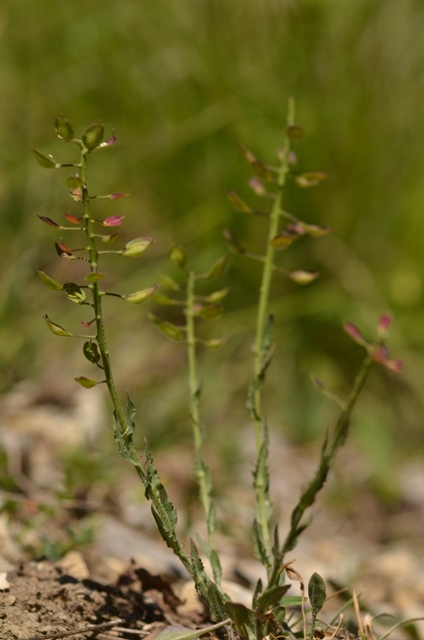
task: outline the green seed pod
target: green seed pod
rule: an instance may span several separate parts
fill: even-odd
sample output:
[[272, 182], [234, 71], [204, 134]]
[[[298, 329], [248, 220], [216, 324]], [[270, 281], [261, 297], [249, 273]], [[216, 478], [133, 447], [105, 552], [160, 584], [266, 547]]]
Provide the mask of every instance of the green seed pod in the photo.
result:
[[59, 168], [61, 167], [60, 163], [57, 163], [51, 155], [47, 155], [43, 153], [37, 149], [31, 146], [31, 150], [35, 158], [41, 167], [50, 169]]
[[184, 268], [188, 256], [184, 248], [180, 245], [175, 245], [169, 250], [168, 256], [172, 263], [177, 267]]
[[89, 389], [94, 387], [95, 386], [99, 383], [94, 380], [88, 378], [84, 376], [80, 376], [73, 379], [79, 384], [85, 388]]
[[154, 284], [149, 287], [145, 289], [126, 295], [121, 296], [123, 299], [134, 304], [140, 304], [144, 302], [149, 296], [155, 292], [159, 285]]
[[51, 278], [46, 274], [37, 268], [37, 273], [40, 278], [45, 285], [49, 288], [53, 290], [63, 290], [63, 286], [62, 285]]
[[96, 365], [100, 360], [101, 357], [96, 343], [91, 341], [86, 341], [83, 346], [83, 353], [87, 360]]
[[133, 257], [135, 258], [141, 255], [148, 247], [153, 241], [152, 237], [146, 236], [140, 237], [130, 241], [126, 244], [124, 248], [121, 252], [122, 255], [128, 257]]
[[85, 146], [90, 152], [99, 146], [103, 138], [104, 134], [104, 126], [98, 123], [93, 123], [86, 129], [82, 136], [82, 140]]
[[55, 119], [55, 129], [58, 136], [63, 139], [69, 142], [74, 139], [74, 131], [68, 119], [66, 119], [61, 115]]

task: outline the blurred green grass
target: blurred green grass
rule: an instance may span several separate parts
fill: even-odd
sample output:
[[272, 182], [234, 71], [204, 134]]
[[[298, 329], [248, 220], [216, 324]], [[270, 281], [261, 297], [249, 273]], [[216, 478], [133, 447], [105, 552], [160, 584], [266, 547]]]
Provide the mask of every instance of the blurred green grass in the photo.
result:
[[[189, 0], [125, 1], [75, 0], [72, 5], [39, 0], [4, 0], [0, 12], [0, 80], [3, 92], [0, 108], [2, 162], [0, 238], [0, 387], [5, 392], [20, 379], [40, 376], [51, 367], [71, 377], [84, 373], [84, 362], [74, 342], [53, 339], [39, 315], [44, 312], [64, 327], [76, 326], [82, 311], [42, 287], [35, 275], [36, 265], [57, 279], [75, 279], [75, 265], [57, 259], [53, 246], [54, 232], [40, 223], [35, 214], [58, 218], [75, 206], [67, 196], [63, 173], [42, 171], [29, 152], [30, 144], [64, 159], [72, 152], [54, 138], [53, 120], [62, 111], [78, 131], [99, 118], [108, 131], [115, 129], [119, 144], [92, 159], [90, 166], [92, 192], [130, 191], [131, 198], [95, 205], [101, 215], [125, 214], [125, 238], [149, 233], [157, 241], [139, 262], [105, 259], [110, 285], [126, 293], [154, 282], [158, 271], [169, 271], [166, 255], [172, 241], [184, 242], [198, 267], [204, 269], [226, 250], [221, 231], [226, 226], [247, 246], [257, 252], [264, 237], [263, 221], [233, 213], [224, 193], [231, 188], [247, 199], [249, 170], [236, 147], [240, 140], [262, 159], [271, 161], [281, 142], [287, 97], [296, 96], [297, 120], [308, 132], [298, 149], [300, 170], [327, 170], [330, 178], [316, 189], [302, 190], [288, 186], [284, 207], [305, 220], [333, 227], [333, 236], [298, 245], [283, 256], [290, 268], [320, 269], [321, 279], [303, 289], [274, 277], [273, 296], [278, 352], [268, 377], [267, 410], [270, 422], [300, 443], [318, 437], [336, 414], [310, 385], [309, 373], [313, 371], [338, 393], [345, 393], [362, 354], [341, 331], [342, 320], [354, 321], [372, 335], [379, 314], [390, 310], [395, 314], [391, 342], [395, 356], [403, 358], [406, 366], [401, 378], [382, 371], [373, 374], [355, 417], [385, 442], [377, 464], [389, 470], [394, 458], [422, 445], [422, 380], [424, 376], [423, 269], [422, 265], [424, 140], [422, 76], [424, 53], [421, 43], [424, 4], [415, 0]], [[139, 309], [124, 309], [112, 300], [106, 311], [111, 329], [110, 347], [115, 357], [118, 383], [131, 389], [139, 407], [142, 427], [154, 446], [188, 438], [184, 353], [179, 345], [164, 344]], [[232, 286], [223, 321], [205, 330], [215, 336], [227, 332], [231, 338], [221, 351], [200, 358], [204, 387], [204, 421], [216, 446], [228, 431], [246, 423], [245, 391], [250, 379], [254, 310], [260, 276], [257, 265], [235, 256], [217, 288]], [[363, 429], [357, 436], [358, 446], [367, 447]]]

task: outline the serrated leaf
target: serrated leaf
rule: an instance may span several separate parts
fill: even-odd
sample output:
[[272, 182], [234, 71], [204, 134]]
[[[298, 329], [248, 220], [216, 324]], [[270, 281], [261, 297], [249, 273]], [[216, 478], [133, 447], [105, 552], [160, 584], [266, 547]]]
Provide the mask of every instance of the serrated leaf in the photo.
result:
[[94, 380], [88, 378], [84, 376], [80, 376], [73, 379], [79, 384], [85, 388], [89, 389], [94, 387], [99, 383]]
[[51, 155], [47, 155], [43, 153], [37, 149], [31, 146], [31, 150], [35, 158], [41, 167], [49, 169], [53, 169], [62, 167], [59, 162], [58, 164]]
[[126, 419], [129, 432], [131, 435], [134, 431], [135, 427], [135, 421], [134, 421], [136, 414], [136, 408], [130, 396], [129, 392], [127, 392], [126, 416]]
[[328, 174], [324, 172], [308, 172], [296, 176], [295, 179], [296, 182], [300, 187], [305, 188], [316, 186], [320, 184], [320, 182], [327, 178]]
[[253, 550], [256, 557], [261, 563], [263, 566], [267, 567], [270, 565], [270, 561], [263, 543], [258, 522], [256, 517], [253, 522], [252, 530], [253, 534], [253, 540], [252, 538], [253, 546]]
[[96, 343], [91, 341], [86, 341], [83, 346], [83, 353], [87, 360], [94, 364], [96, 364], [100, 361], [101, 357]]
[[85, 281], [90, 283], [94, 283], [98, 282], [106, 276], [106, 273], [96, 272], [90, 272], [84, 279]]
[[158, 284], [153, 284], [149, 287], [127, 295], [123, 295], [122, 298], [126, 301], [130, 302], [134, 304], [140, 304], [144, 302], [147, 298], [155, 292], [158, 287]]
[[47, 314], [45, 314], [41, 317], [43, 317], [47, 324], [50, 330], [56, 335], [62, 337], [73, 337], [73, 334], [69, 332], [59, 325], [58, 325], [50, 320]]
[[[227, 613], [225, 607], [225, 601], [223, 596], [219, 588], [215, 582], [209, 581], [207, 592], [207, 599], [210, 609], [212, 616], [212, 618], [223, 621], [227, 618]], [[221, 571], [220, 564], [219, 567], [219, 575]], [[211, 555], [216, 554], [214, 550]], [[214, 575], [215, 577], [215, 570]]]
[[87, 127], [84, 133], [83, 132], [82, 140], [85, 146], [89, 151], [93, 150], [100, 145], [104, 135], [104, 127], [99, 123], [93, 123]]
[[211, 279], [220, 276], [224, 271], [229, 258], [229, 253], [225, 254], [219, 259], [215, 262], [206, 274], [201, 275], [197, 276], [197, 279]]
[[152, 244], [153, 240], [150, 236], [144, 236], [132, 240], [126, 244], [124, 248], [120, 253], [125, 256], [134, 258], [138, 257]]
[[233, 191], [227, 192], [227, 196], [235, 211], [237, 212], [249, 214], [253, 213], [253, 209], [246, 203]]
[[70, 190], [74, 190], [79, 188], [83, 186], [83, 181], [80, 176], [76, 175], [66, 177], [65, 182], [66, 184]]
[[55, 129], [58, 136], [63, 139], [69, 142], [74, 139], [74, 131], [68, 119], [61, 115], [56, 118], [55, 123]]
[[86, 299], [86, 295], [84, 291], [75, 283], [68, 282], [63, 285], [63, 289], [64, 289], [67, 296], [71, 301], [77, 304], [82, 304]]
[[274, 606], [280, 603], [281, 600], [286, 593], [290, 588], [289, 584], [285, 585], [277, 586], [265, 590], [259, 597], [257, 602], [260, 608], [265, 611]]
[[184, 268], [188, 257], [186, 250], [180, 245], [175, 245], [171, 247], [171, 248], [168, 254], [170, 260], [176, 267]]
[[48, 276], [43, 272], [37, 268], [36, 270], [38, 275], [42, 281], [49, 289], [56, 290], [62, 290], [64, 286], [54, 280]]
[[183, 333], [181, 329], [169, 322], [161, 320], [152, 314], [148, 312], [147, 316], [152, 323], [166, 336], [171, 339], [176, 341], [180, 341], [182, 339]]
[[315, 572], [311, 577], [308, 584], [308, 594], [314, 616], [320, 611], [324, 604], [326, 599], [326, 589], [325, 582], [319, 574]]

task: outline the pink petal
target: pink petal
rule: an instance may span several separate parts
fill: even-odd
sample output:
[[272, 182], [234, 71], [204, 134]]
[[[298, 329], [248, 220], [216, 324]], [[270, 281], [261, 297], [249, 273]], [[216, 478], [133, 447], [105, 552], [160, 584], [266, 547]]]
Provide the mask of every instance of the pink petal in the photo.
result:
[[114, 200], [123, 197], [127, 197], [129, 194], [122, 193], [118, 192], [108, 195], [109, 199]]
[[107, 227], [121, 226], [122, 221], [125, 216], [121, 216], [115, 215], [116, 216], [111, 216], [105, 219], [102, 224]]
[[346, 333], [356, 342], [363, 345], [364, 339], [359, 329], [353, 324], [349, 322], [345, 322], [347, 323], [344, 323], [343, 327]]
[[382, 334], [386, 333], [390, 326], [391, 322], [391, 317], [389, 314], [385, 314], [380, 317], [378, 324], [378, 331], [381, 335]]

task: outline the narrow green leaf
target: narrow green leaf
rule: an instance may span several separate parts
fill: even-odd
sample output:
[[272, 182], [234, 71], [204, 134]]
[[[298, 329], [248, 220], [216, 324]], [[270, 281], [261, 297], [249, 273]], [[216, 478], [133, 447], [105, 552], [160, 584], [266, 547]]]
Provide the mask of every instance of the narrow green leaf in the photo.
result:
[[57, 163], [51, 155], [47, 155], [43, 153], [37, 149], [31, 146], [31, 150], [35, 158], [42, 168], [53, 169], [61, 167], [60, 163]]
[[79, 384], [85, 388], [89, 389], [94, 387], [99, 383], [94, 380], [88, 378], [84, 376], [80, 376], [73, 379]]
[[89, 125], [83, 134], [82, 139], [85, 146], [90, 152], [100, 145], [104, 135], [104, 126], [98, 123], [94, 123]]
[[63, 289], [64, 289], [67, 297], [73, 302], [77, 304], [82, 304], [86, 299], [86, 295], [84, 291], [75, 283], [68, 282], [63, 285]]
[[134, 304], [140, 304], [144, 302], [147, 298], [155, 292], [159, 285], [154, 284], [149, 287], [145, 289], [126, 295], [121, 296], [123, 299]]
[[326, 589], [325, 582], [319, 574], [315, 572], [311, 577], [308, 584], [308, 594], [314, 617], [320, 611], [324, 604], [326, 599]]
[[288, 585], [276, 586], [271, 588], [264, 591], [258, 599], [258, 604], [261, 609], [265, 611], [274, 606], [280, 603], [281, 600], [287, 591], [289, 590], [291, 585], [287, 584]]
[[281, 603], [280, 604], [286, 607], [296, 607], [301, 605], [302, 603], [302, 597], [300, 596], [286, 596], [281, 599]]
[[222, 621], [228, 618], [228, 615], [226, 611], [224, 598], [219, 588], [215, 582], [211, 581], [210, 582], [207, 589], [207, 596], [208, 604], [211, 610], [212, 618]]
[[134, 431], [135, 427], [135, 423], [136, 409], [134, 404], [130, 396], [129, 392], [127, 392], [126, 416], [126, 418], [129, 432], [131, 435]]
[[185, 248], [180, 245], [175, 245], [171, 247], [171, 248], [168, 254], [170, 260], [176, 267], [184, 268], [188, 257]]
[[215, 582], [219, 584], [221, 583], [222, 575], [222, 568], [220, 560], [218, 554], [215, 549], [212, 549], [209, 558], [211, 565]]
[[83, 353], [87, 360], [94, 364], [96, 364], [100, 361], [101, 357], [96, 343], [91, 341], [86, 341], [83, 346]]
[[261, 537], [259, 525], [256, 517], [253, 522], [252, 533], [253, 531], [253, 536], [252, 540], [253, 544], [253, 550], [256, 557], [261, 563], [263, 566], [267, 567], [271, 564], [268, 557]]
[[45, 314], [41, 317], [43, 317], [47, 324], [50, 330], [56, 335], [62, 337], [73, 337], [73, 334], [67, 331], [62, 327], [61, 326], [54, 323], [50, 320], [47, 314]]
[[146, 236], [132, 240], [126, 244], [124, 248], [121, 252], [121, 254], [127, 257], [131, 257], [135, 258], [140, 256], [150, 245], [153, 241], [152, 237]]
[[63, 139], [69, 142], [74, 139], [74, 131], [68, 119], [64, 118], [62, 114], [56, 118], [55, 123], [55, 129], [58, 136]]
[[227, 622], [225, 619], [217, 624], [195, 630], [181, 626], [169, 625], [159, 631], [153, 631], [145, 640], [195, 640], [204, 634], [209, 633], [223, 626]]
[[55, 290], [62, 290], [64, 286], [54, 280], [48, 276], [43, 272], [37, 268], [36, 269], [37, 273], [40, 278], [45, 285], [50, 289]]
[[[250, 638], [249, 629], [253, 632], [254, 628], [253, 614], [252, 611], [242, 604], [229, 601], [225, 602], [225, 611], [231, 619], [241, 636], [246, 640]], [[255, 637], [254, 633], [253, 637]]]

